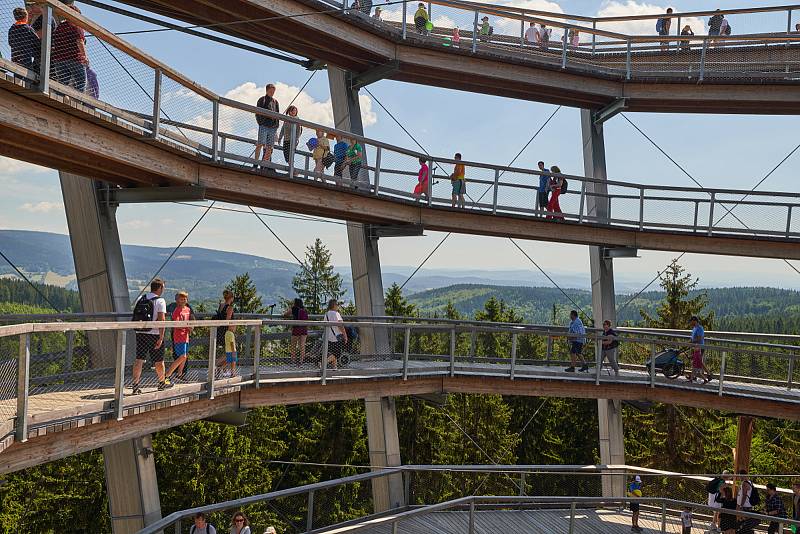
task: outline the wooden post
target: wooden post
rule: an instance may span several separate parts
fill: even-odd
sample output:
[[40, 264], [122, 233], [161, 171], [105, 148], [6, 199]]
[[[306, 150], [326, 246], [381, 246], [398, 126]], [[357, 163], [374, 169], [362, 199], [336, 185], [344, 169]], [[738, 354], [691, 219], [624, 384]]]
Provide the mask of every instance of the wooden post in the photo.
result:
[[751, 447], [755, 421], [754, 417], [748, 416], [739, 416], [737, 427], [737, 443], [734, 452], [734, 459], [735, 473], [742, 471], [749, 471], [751, 455]]

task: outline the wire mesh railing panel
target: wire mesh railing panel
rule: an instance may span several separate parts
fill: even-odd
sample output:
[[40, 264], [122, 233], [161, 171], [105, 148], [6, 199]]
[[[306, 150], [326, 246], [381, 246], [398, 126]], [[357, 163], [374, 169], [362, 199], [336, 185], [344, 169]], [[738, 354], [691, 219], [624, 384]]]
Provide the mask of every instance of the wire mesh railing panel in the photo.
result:
[[[212, 142], [211, 131], [214, 123], [213, 108], [210, 100], [167, 76], [162, 76], [160, 108], [161, 119], [168, 129], [177, 135], [177, 141], [186, 143], [208, 158]], [[182, 123], [190, 126], [183, 127], [170, 123]], [[202, 129], [206, 131], [197, 130]]]
[[20, 350], [20, 336], [9, 336], [0, 338], [0, 440], [12, 431], [13, 420], [17, 412], [17, 388], [18, 366]]

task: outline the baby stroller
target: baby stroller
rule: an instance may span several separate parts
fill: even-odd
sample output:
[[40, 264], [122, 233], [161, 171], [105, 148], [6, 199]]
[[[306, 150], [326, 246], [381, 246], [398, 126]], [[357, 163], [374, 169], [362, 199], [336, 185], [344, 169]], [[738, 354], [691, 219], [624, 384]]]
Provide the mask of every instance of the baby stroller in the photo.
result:
[[[672, 379], [682, 376], [684, 372], [685, 364], [680, 356], [685, 351], [673, 348], [669, 348], [660, 352], [655, 355], [655, 370], [662, 372], [665, 377]], [[649, 359], [646, 364], [648, 370], [651, 368], [653, 359]]]

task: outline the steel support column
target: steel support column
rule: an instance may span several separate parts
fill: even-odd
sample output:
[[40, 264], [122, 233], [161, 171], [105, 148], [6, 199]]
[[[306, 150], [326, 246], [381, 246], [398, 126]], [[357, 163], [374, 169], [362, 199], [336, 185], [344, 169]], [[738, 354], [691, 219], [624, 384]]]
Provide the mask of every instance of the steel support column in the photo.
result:
[[[105, 312], [130, 313], [131, 308], [114, 206], [102, 201], [101, 190], [103, 183], [60, 171], [60, 179], [82, 307], [83, 312]], [[157, 480], [150, 435], [126, 441], [103, 448], [108, 496], [114, 534], [133, 533], [161, 517]], [[92, 367], [116, 367], [116, 340], [114, 332], [88, 335]], [[132, 352], [128, 352], [128, 359], [132, 358]]]
[[[368, 225], [348, 221], [347, 228], [355, 301], [358, 314], [362, 316], [384, 316], [385, 312], [378, 243], [378, 239], [370, 231]], [[365, 400], [371, 466], [400, 466], [399, 439], [394, 401], [388, 398]], [[348, 72], [328, 65], [329, 84], [336, 128], [352, 132], [357, 135], [363, 135], [358, 90], [350, 88]], [[374, 511], [381, 512], [402, 505], [404, 500], [402, 476], [395, 475], [372, 480]], [[362, 353], [369, 354], [388, 353], [390, 349], [388, 333], [385, 329], [371, 331], [362, 329]], [[369, 172], [364, 168], [361, 172], [363, 176]]]
[[[601, 247], [594, 246], [589, 247], [592, 293], [592, 307], [595, 326], [601, 327], [604, 320], [610, 320], [614, 325], [616, 318], [616, 310], [613, 268], [613, 259], [604, 255]], [[621, 402], [605, 399], [598, 399], [599, 446], [601, 463], [608, 465], [623, 465], [625, 461], [623, 424]], [[581, 113], [581, 126], [585, 176], [603, 180], [607, 180], [603, 130], [602, 123], [594, 122], [592, 111], [583, 109]], [[601, 219], [608, 216], [610, 209], [609, 201], [607, 197], [607, 185], [603, 183], [587, 183], [587, 212], [590, 217], [597, 217]], [[603, 497], [624, 497], [625, 476], [604, 476], [602, 480]]]

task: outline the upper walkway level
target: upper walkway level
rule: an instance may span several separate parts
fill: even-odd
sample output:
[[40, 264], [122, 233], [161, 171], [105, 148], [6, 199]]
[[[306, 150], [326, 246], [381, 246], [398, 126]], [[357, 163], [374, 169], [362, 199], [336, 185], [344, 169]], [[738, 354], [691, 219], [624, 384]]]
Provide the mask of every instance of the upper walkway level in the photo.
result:
[[[0, 154], [114, 183], [126, 188], [108, 190], [108, 201], [176, 199], [176, 191], [149, 187], [177, 186], [189, 196], [299, 212], [371, 224], [401, 226], [402, 232], [432, 230], [617, 247], [793, 259], [800, 259], [800, 219], [797, 215], [800, 194], [656, 185], [617, 180], [603, 181], [566, 174], [568, 189], [560, 198], [562, 212], [551, 218], [536, 205], [540, 171], [466, 160], [467, 209], [451, 209], [449, 176], [456, 161], [448, 157], [432, 156], [265, 110], [215, 94], [139, 50], [74, 11], [56, 6], [60, 14], [89, 31], [88, 52], [99, 82], [97, 98], [52, 79], [40, 81], [36, 73], [0, 59]], [[361, 165], [350, 165], [337, 174], [337, 164], [315, 173], [313, 160], [303, 143], [316, 129], [359, 143], [364, 151]], [[299, 146], [290, 145], [282, 164], [279, 149], [261, 171], [253, 170], [256, 129], [255, 114], [282, 121]], [[433, 177], [422, 197], [412, 196], [421, 157], [429, 162]]]
[[[30, 322], [0, 327], [0, 474], [16, 470], [196, 420], [227, 416], [256, 407], [390, 396], [457, 393], [594, 398], [668, 403], [766, 417], [800, 420], [797, 361], [800, 338], [788, 336], [708, 334], [704, 345], [706, 362], [714, 376], [709, 383], [688, 382], [688, 333], [621, 330], [618, 374], [599, 358], [598, 343], [600, 332], [589, 330], [584, 351], [588, 372], [566, 372], [569, 336], [564, 328], [550, 326], [394, 318], [354, 319], [350, 324], [359, 334], [344, 345], [330, 343], [322, 333], [333, 324], [320, 322], [297, 323], [269, 318], [221, 321], [170, 322], [167, 327], [194, 326], [185, 380], [166, 390], [159, 389], [155, 373], [147, 368], [140, 382], [142, 392], [136, 395], [130, 388], [134, 358], [144, 350], [133, 331], [144, 323], [72, 321], [65, 315], [59, 323]], [[217, 330], [233, 323], [238, 329], [239, 366], [235, 377], [218, 374]], [[305, 324], [310, 330], [304, 358], [290, 349], [290, 327]], [[669, 347], [681, 353], [669, 361], [653, 357]], [[172, 362], [172, 346], [167, 345], [167, 363]]]
[[[792, 114], [800, 112], [795, 94], [800, 68], [800, 36], [793, 27], [800, 14], [800, 5], [722, 10], [736, 32], [731, 36], [709, 36], [707, 21], [716, 12], [673, 13], [670, 36], [655, 36], [658, 15], [585, 17], [458, 0], [438, 0], [426, 3], [434, 27], [430, 30], [415, 25], [416, 0], [383, 6], [383, 21], [351, 7], [353, 1], [321, 0], [231, 0], [220, 4], [195, 0], [123, 0], [128, 4], [199, 25], [215, 25], [214, 30], [354, 71], [356, 85], [382, 78], [597, 110], [623, 98], [631, 111]], [[523, 36], [530, 24], [545, 24], [552, 32], [547, 46], [528, 44]], [[482, 18], [487, 17], [491, 33], [481, 34]], [[688, 23], [695, 35], [677, 36]], [[452, 41], [456, 26], [460, 38], [457, 44]], [[645, 35], [631, 35], [632, 27]]]

